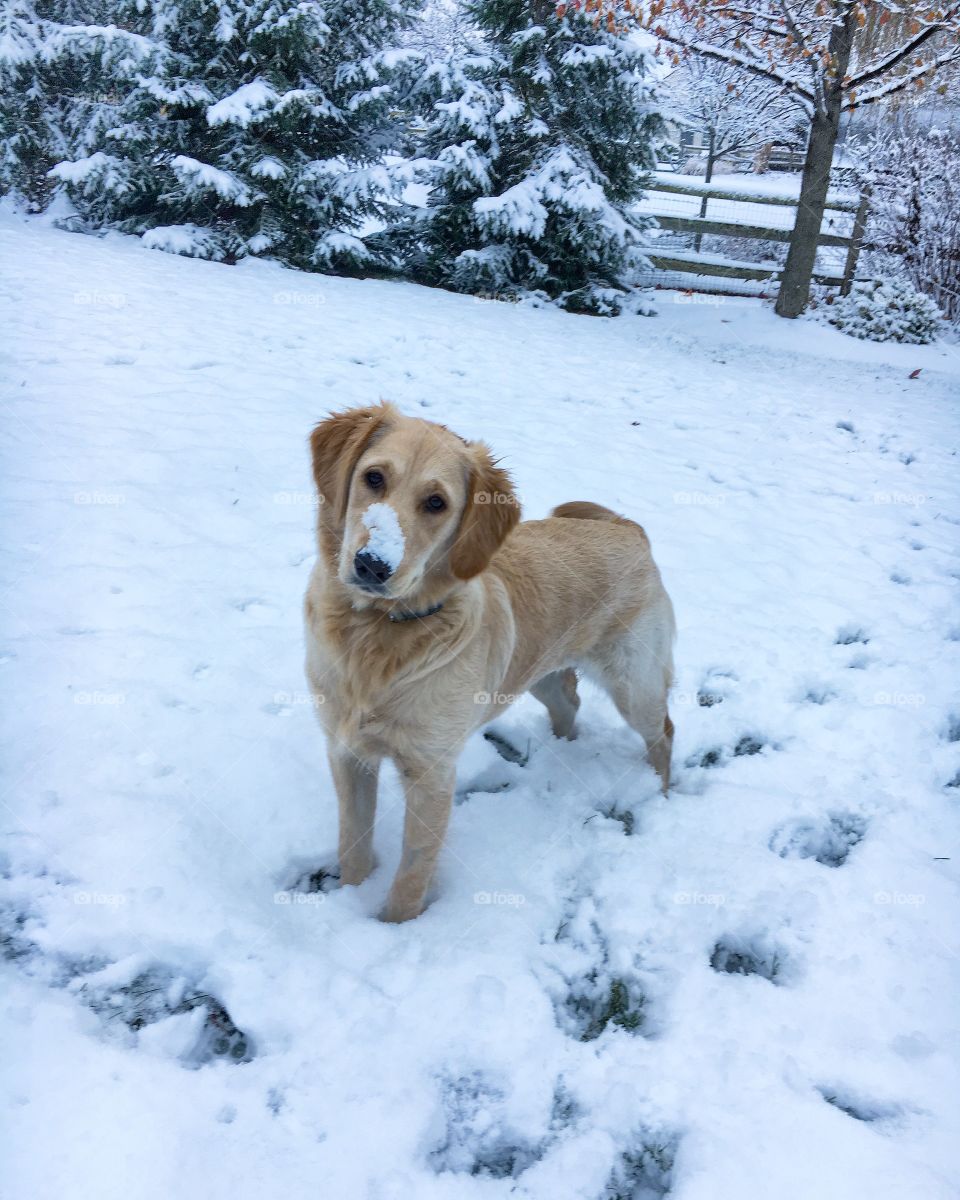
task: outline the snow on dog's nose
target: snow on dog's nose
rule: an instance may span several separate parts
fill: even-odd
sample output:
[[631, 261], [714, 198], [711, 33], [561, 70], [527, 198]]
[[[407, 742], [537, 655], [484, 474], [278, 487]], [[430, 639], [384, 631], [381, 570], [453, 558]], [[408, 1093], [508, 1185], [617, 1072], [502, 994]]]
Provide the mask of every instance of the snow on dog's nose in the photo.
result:
[[355, 555], [354, 568], [358, 582], [365, 588], [382, 591], [387, 580], [395, 573], [403, 558], [405, 546], [404, 536], [395, 510], [388, 503], [378, 502], [368, 506], [361, 519], [368, 532], [367, 544]]

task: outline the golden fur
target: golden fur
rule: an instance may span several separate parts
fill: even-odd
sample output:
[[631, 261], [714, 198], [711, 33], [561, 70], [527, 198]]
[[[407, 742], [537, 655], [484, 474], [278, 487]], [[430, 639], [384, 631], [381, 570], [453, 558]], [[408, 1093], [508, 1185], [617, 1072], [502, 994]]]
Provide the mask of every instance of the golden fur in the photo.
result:
[[[555, 736], [572, 737], [578, 702], [575, 667], [607, 689], [624, 717], [645, 739], [652, 763], [667, 791], [673, 728], [666, 707], [672, 672], [673, 612], [641, 526], [589, 501], [563, 504], [546, 520], [519, 523], [520, 509], [510, 480], [482, 443], [467, 443], [441, 425], [405, 417], [389, 404], [338, 413], [317, 425], [310, 440], [319, 503], [319, 555], [306, 594], [307, 672], [324, 730], [340, 808], [339, 866], [343, 884], [359, 884], [373, 869], [372, 837], [379, 761], [393, 759], [405, 784], [406, 813], [402, 859], [383, 913], [385, 920], [402, 921], [420, 914], [450, 818], [456, 760], [467, 737], [526, 690], [545, 703]], [[360, 588], [354, 560], [371, 538], [363, 516], [372, 503], [389, 504], [403, 532], [402, 558], [379, 594]], [[433, 511], [438, 496], [445, 507]]]

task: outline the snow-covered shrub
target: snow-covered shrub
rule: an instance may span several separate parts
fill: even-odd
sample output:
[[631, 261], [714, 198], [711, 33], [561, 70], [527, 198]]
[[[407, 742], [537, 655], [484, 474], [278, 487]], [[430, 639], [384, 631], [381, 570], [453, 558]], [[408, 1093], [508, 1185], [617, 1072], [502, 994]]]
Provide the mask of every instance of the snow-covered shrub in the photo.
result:
[[393, 48], [413, 12], [414, 0], [240, 0], [235, 4], [194, 0], [13, 0], [17, 36], [2, 39], [5, 78], [16, 90], [0, 103], [0, 182], [41, 199], [50, 178], [60, 183], [88, 223], [141, 233], [157, 230], [151, 243], [198, 256], [225, 259], [268, 254], [296, 267], [349, 270], [371, 258], [359, 235], [369, 219], [381, 217], [396, 183], [381, 160], [399, 134], [392, 85], [407, 56]]
[[866, 238], [876, 269], [900, 274], [933, 299], [948, 321], [960, 325], [960, 131], [937, 125], [938, 111], [908, 108], [894, 114], [886, 113], [872, 134], [851, 142], [850, 148], [856, 162], [859, 182], [871, 188], [871, 206]]
[[848, 296], [840, 297], [828, 310], [828, 320], [845, 333], [861, 339], [926, 344], [936, 339], [942, 323], [941, 315], [934, 301], [921, 293], [909, 281], [888, 279], [855, 285]]
[[632, 211], [654, 159], [654, 141], [659, 129], [649, 52], [639, 36], [615, 32], [578, 5], [561, 5], [540, 11], [523, 0], [474, 0], [465, 7], [476, 24], [474, 52], [458, 52], [428, 64], [416, 90], [426, 121], [416, 172], [429, 191], [427, 208], [402, 211], [387, 236], [407, 270], [417, 279], [461, 291], [508, 297], [531, 292], [544, 293], [570, 310], [606, 314], [618, 312], [643, 257], [638, 248], [645, 222]]

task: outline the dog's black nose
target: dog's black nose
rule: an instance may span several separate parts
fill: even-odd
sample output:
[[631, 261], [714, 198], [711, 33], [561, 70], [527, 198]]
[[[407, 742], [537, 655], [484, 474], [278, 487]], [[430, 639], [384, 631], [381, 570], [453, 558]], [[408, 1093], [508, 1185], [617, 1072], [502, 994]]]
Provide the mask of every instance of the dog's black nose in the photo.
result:
[[354, 570], [358, 581], [362, 586], [377, 590], [382, 590], [385, 583], [392, 574], [392, 569], [389, 564], [367, 550], [363, 549], [355, 554], [354, 565]]

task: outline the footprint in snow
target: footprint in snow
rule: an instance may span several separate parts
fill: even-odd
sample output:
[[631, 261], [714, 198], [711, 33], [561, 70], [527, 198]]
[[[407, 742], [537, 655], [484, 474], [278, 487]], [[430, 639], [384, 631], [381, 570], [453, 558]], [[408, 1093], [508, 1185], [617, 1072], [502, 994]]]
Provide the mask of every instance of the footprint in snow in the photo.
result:
[[763, 937], [753, 938], [737, 935], [726, 935], [715, 944], [710, 960], [710, 967], [718, 973], [732, 975], [755, 975], [777, 986], [784, 986], [796, 973], [795, 965], [783, 949], [770, 943]]
[[272, 606], [260, 598], [251, 598], [246, 600], [235, 602], [233, 606], [237, 611], [251, 617], [263, 617], [269, 615], [273, 612]]
[[728, 697], [738, 681], [738, 676], [730, 670], [716, 668], [708, 672], [700, 686], [697, 693], [697, 704], [701, 707], [711, 707], [723, 703]]
[[834, 644], [845, 646], [855, 644], [861, 644], [865, 645], [869, 643], [870, 637], [861, 626], [854, 624], [850, 624], [841, 627], [837, 632], [835, 637]]
[[[553, 941], [565, 952], [555, 963], [556, 981], [549, 989], [558, 1026], [571, 1038], [580, 1042], [595, 1041], [608, 1031], [622, 1031], [633, 1035], [648, 1036], [652, 1033], [650, 995], [639, 970], [640, 959], [616, 967], [609, 942], [595, 919], [585, 919], [584, 915], [593, 912], [591, 896], [581, 895], [569, 900]], [[588, 962], [571, 973], [568, 965], [570, 949], [575, 950], [581, 963], [585, 954]]]
[[313, 863], [295, 862], [285, 877], [285, 881], [280, 882], [278, 895], [288, 895], [291, 899], [295, 896], [331, 892], [340, 887], [340, 872], [336, 857], [334, 856], [320, 866]]
[[102, 1018], [108, 1029], [127, 1032], [135, 1037], [144, 1028], [170, 1018], [201, 1012], [190, 1040], [176, 1055], [185, 1067], [196, 1068], [220, 1058], [237, 1063], [251, 1061], [254, 1056], [252, 1039], [236, 1026], [222, 1002], [165, 964], [156, 963], [143, 970], [128, 982], [118, 985], [110, 981], [111, 967], [102, 972], [108, 979], [102, 982], [96, 973], [88, 977], [76, 991], [77, 997]]
[[901, 1105], [868, 1100], [856, 1095], [847, 1089], [829, 1086], [818, 1086], [817, 1090], [824, 1101], [854, 1120], [871, 1124], [880, 1124], [899, 1121], [907, 1115], [907, 1110]]
[[732, 748], [718, 746], [696, 753], [687, 759], [685, 765], [689, 767], [714, 768], [722, 765], [731, 758], [750, 757], [759, 754], [768, 746], [772, 749], [777, 749], [776, 745], [767, 741], [760, 735], [749, 733], [741, 736]]
[[634, 1134], [631, 1147], [621, 1153], [608, 1181], [603, 1195], [611, 1200], [663, 1200], [670, 1195], [673, 1185], [673, 1171], [679, 1144], [678, 1136], [643, 1130]]
[[480, 1069], [458, 1077], [447, 1075], [440, 1082], [440, 1122], [445, 1129], [428, 1155], [429, 1163], [438, 1174], [451, 1173], [499, 1179], [517, 1178], [543, 1156], [547, 1140], [535, 1142], [511, 1129], [505, 1119], [506, 1096], [491, 1074]]
[[631, 1034], [643, 1034], [648, 1022], [648, 998], [638, 980], [631, 975], [617, 975], [601, 964], [568, 981], [566, 993], [556, 1005], [558, 1024], [571, 1037], [581, 1042], [594, 1041], [608, 1030], [622, 1030]]
[[467, 784], [456, 790], [454, 797], [454, 804], [459, 805], [465, 803], [475, 795], [489, 795], [501, 793], [512, 789], [515, 785], [514, 780], [506, 777], [504, 771], [500, 770], [494, 765], [483, 770]]
[[490, 743], [499, 755], [506, 761], [523, 767], [528, 763], [530, 756], [530, 742], [528, 742], [525, 750], [521, 750], [504, 735], [495, 729], [486, 729], [482, 735], [485, 740]]
[[891, 582], [893, 582], [899, 585], [909, 585], [912, 581], [910, 576], [900, 571], [893, 571], [889, 577]]
[[5, 959], [27, 965], [32, 974], [44, 977], [53, 987], [64, 988], [100, 1018], [107, 1033], [121, 1036], [130, 1046], [137, 1047], [141, 1030], [172, 1018], [194, 1017], [190, 1023], [179, 1022], [172, 1032], [177, 1048], [173, 1051], [182, 1066], [195, 1069], [220, 1058], [237, 1064], [251, 1061], [256, 1051], [252, 1038], [235, 1024], [224, 1004], [190, 976], [163, 962], [153, 962], [124, 975], [121, 965], [95, 956], [75, 957], [49, 951], [30, 940], [23, 931], [29, 914], [12, 913], [10, 923], [0, 920], [0, 941]]
[[852, 850], [863, 841], [867, 828], [867, 821], [858, 814], [847, 812], [835, 812], [819, 818], [798, 818], [780, 827], [772, 836], [768, 847], [782, 859], [813, 859], [824, 866], [837, 868], [845, 864]]

